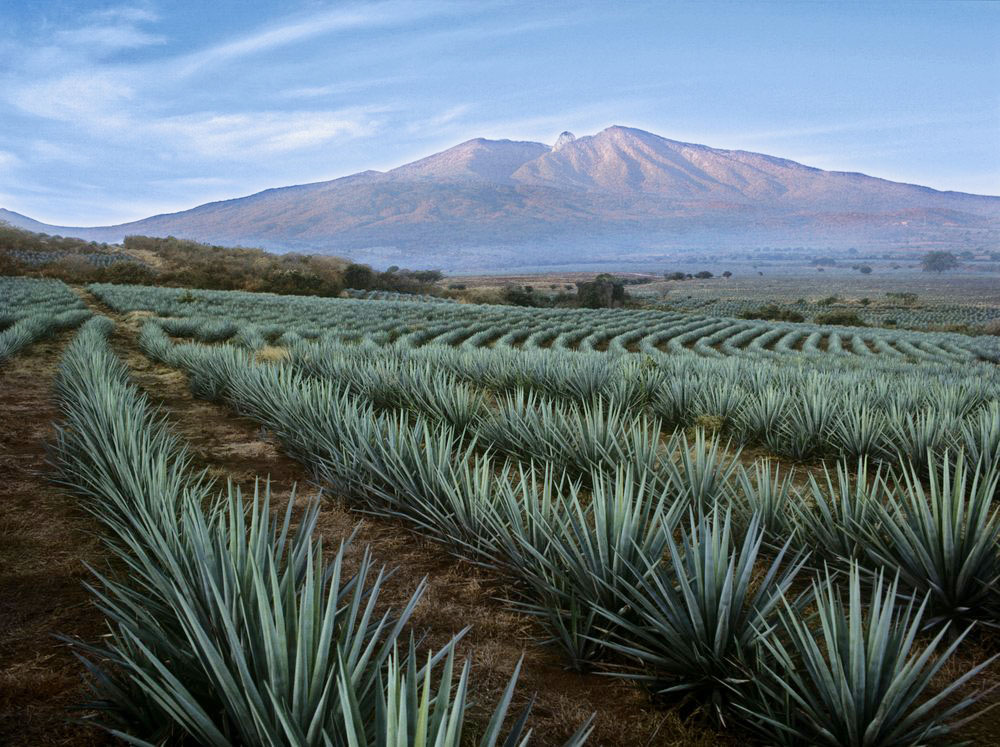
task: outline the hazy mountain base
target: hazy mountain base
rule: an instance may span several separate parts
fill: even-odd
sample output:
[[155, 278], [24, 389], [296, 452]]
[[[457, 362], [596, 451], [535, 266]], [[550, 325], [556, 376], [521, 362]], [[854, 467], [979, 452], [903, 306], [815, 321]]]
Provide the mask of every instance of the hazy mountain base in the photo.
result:
[[611, 127], [593, 136], [561, 140], [557, 150], [543, 144], [476, 139], [384, 173], [369, 171], [330, 181], [268, 190], [246, 197], [202, 205], [190, 210], [114, 226], [87, 228], [49, 226], [1, 209], [0, 218], [30, 230], [115, 242], [130, 234], [174, 236], [224, 244], [256, 245], [271, 250], [345, 254], [362, 263], [436, 266], [444, 270], [503, 270], [512, 265], [542, 267], [555, 263], [650, 260], [682, 250], [798, 246], [810, 251], [859, 245], [884, 249], [976, 251], [1000, 247], [1000, 198], [935, 190], [851, 173], [825, 171], [775, 157], [674, 141], [632, 128]]

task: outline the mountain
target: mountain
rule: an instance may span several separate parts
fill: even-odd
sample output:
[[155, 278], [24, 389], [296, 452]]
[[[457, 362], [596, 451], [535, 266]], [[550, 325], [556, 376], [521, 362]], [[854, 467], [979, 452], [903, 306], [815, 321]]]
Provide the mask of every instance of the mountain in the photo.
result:
[[948, 192], [851, 173], [826, 171], [773, 156], [675, 141], [637, 129], [615, 126], [579, 139], [564, 131], [554, 146], [531, 142], [476, 139], [386, 172], [368, 171], [335, 180], [280, 188], [116, 226], [89, 228], [47, 226], [13, 212], [0, 210], [0, 219], [31, 230], [115, 242], [128, 234], [170, 235], [221, 244], [254, 245], [277, 251], [330, 252], [381, 265], [433, 266], [453, 270], [652, 260], [680, 250], [799, 246], [808, 250], [837, 247], [970, 249], [1000, 246], [1000, 197]]

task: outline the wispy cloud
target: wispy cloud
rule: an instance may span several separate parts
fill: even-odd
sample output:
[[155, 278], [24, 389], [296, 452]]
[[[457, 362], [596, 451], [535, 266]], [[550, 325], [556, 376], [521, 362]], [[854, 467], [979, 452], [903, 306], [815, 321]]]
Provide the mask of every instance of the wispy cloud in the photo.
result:
[[412, 134], [421, 134], [430, 131], [436, 131], [445, 126], [454, 124], [460, 121], [473, 107], [469, 104], [462, 104], [450, 107], [443, 111], [430, 117], [411, 122], [407, 127], [408, 131]]
[[219, 114], [205, 113], [166, 118], [147, 123], [146, 132], [151, 135], [167, 138], [181, 147], [204, 156], [219, 158], [246, 158], [251, 152], [255, 157], [280, 154], [295, 150], [318, 146], [333, 140], [353, 138], [374, 134], [378, 128], [378, 121], [363, 111], [344, 111], [258, 112]]
[[134, 85], [127, 81], [127, 77], [116, 71], [104, 71], [92, 68], [83, 71], [53, 76], [45, 79], [10, 84], [6, 92], [7, 100], [23, 112], [49, 119], [76, 122], [87, 128], [121, 125], [121, 110], [135, 95]]
[[989, 120], [981, 113], [967, 113], [952, 111], [946, 116], [939, 115], [935, 116], [924, 115], [883, 117], [871, 117], [797, 125], [779, 128], [742, 130], [735, 132], [715, 133], [715, 137], [738, 138], [747, 141], [774, 141], [799, 138], [814, 138], [818, 136], [833, 136], [850, 133], [874, 133], [897, 132], [917, 128], [951, 126], [959, 124], [972, 124]]
[[407, 80], [408, 76], [392, 76], [390, 77], [372, 78], [338, 82], [324, 85], [306, 86], [297, 86], [281, 92], [277, 95], [285, 99], [314, 99], [375, 89]]
[[51, 35], [54, 45], [62, 49], [75, 48], [87, 57], [100, 58], [124, 50], [163, 44], [167, 41], [165, 36], [152, 33], [141, 28], [141, 24], [155, 23], [160, 17], [149, 8], [134, 6], [118, 6], [92, 12], [83, 18], [80, 23], [71, 28], [58, 30]]
[[92, 25], [59, 32], [55, 36], [55, 41], [60, 44], [83, 45], [110, 53], [115, 51], [165, 43], [167, 37], [146, 32], [131, 25]]
[[145, 22], [152, 22], [160, 20], [161, 16], [148, 5], [119, 5], [93, 11], [90, 16], [95, 19], [109, 21], [115, 20], [134, 23]]
[[431, 2], [417, 4], [391, 1], [372, 4], [326, 10], [290, 20], [283, 20], [244, 36], [203, 49], [175, 60], [174, 72], [177, 76], [184, 77], [198, 73], [222, 63], [230, 62], [335, 32], [392, 25], [399, 26], [449, 10], [454, 13], [455, 7]]

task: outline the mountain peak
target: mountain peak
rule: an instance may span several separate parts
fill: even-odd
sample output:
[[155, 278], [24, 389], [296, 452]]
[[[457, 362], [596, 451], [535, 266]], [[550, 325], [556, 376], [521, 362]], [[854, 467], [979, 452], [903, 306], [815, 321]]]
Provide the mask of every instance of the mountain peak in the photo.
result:
[[558, 151], [566, 145], [575, 141], [576, 139], [575, 135], [571, 132], [567, 131], [563, 131], [559, 136], [555, 144], [552, 149], [554, 151]]
[[399, 178], [416, 179], [482, 180], [504, 183], [522, 165], [549, 151], [548, 145], [532, 142], [475, 138], [438, 153], [394, 169], [387, 173]]
[[37, 231], [109, 242], [130, 234], [181, 237], [222, 244], [258, 245], [272, 249], [314, 251], [319, 247], [378, 264], [500, 269], [518, 265], [611, 260], [620, 249], [632, 257], [662, 257], [671, 247], [864, 245], [870, 246], [931, 245], [955, 249], [1000, 243], [1000, 198], [950, 193], [853, 174], [820, 170], [772, 156], [672, 140], [638, 129], [618, 125], [578, 138], [564, 131], [553, 146], [541, 143], [477, 138], [384, 173], [365, 172], [326, 182], [282, 188], [118, 226], [91, 228], [49, 227], [0, 209], [0, 219]]

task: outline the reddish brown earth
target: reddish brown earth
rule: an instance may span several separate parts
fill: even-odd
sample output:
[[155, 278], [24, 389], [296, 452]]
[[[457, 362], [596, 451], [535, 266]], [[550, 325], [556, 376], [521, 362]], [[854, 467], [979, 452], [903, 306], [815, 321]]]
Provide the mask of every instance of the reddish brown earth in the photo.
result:
[[82, 585], [89, 575], [84, 562], [99, 567], [106, 561], [96, 534], [96, 524], [73, 499], [48, 483], [45, 445], [53, 436], [58, 413], [52, 392], [55, 370], [69, 333], [50, 341], [36, 343], [0, 366], [0, 745], [100, 745], [112, 741], [98, 730], [68, 723], [68, 709], [86, 698], [82, 667], [65, 645], [54, 638], [61, 633], [95, 643], [106, 627]]

